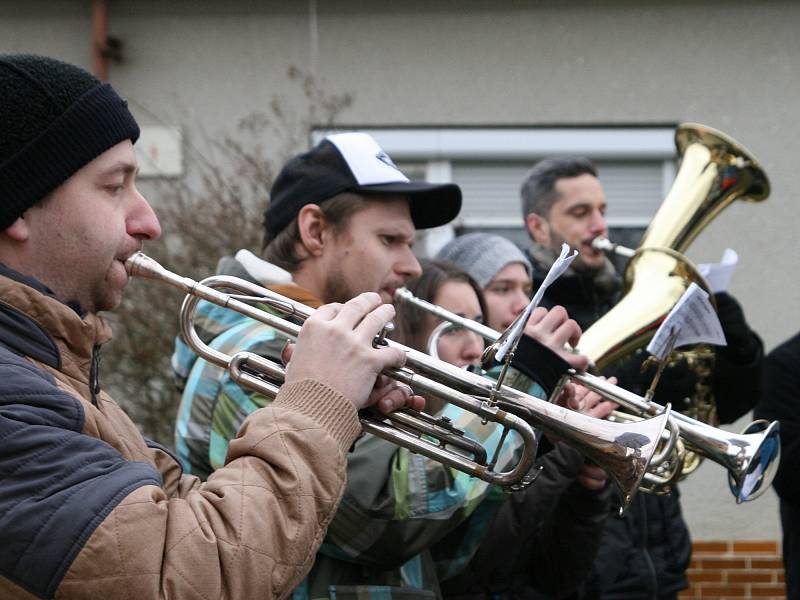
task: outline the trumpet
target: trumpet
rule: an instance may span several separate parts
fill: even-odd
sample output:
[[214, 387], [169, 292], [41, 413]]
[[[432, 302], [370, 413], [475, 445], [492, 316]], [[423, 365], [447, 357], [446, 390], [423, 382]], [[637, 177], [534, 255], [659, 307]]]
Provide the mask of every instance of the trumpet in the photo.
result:
[[[738, 503], [755, 499], [768, 488], [777, 470], [780, 454], [779, 423], [757, 420], [748, 425], [741, 434], [733, 434], [669, 409], [613, 384], [600, 377], [570, 369], [551, 395], [551, 399], [557, 398], [564, 385], [571, 380], [598, 393], [605, 398], [618, 404], [636, 416], [635, 420], [625, 418], [625, 423], [630, 425], [640, 418], [668, 415], [679, 438], [671, 436], [662, 450], [651, 457], [650, 466], [656, 467], [677, 455], [680, 462], [685, 453], [672, 451], [678, 445], [687, 447], [727, 469], [730, 490]], [[500, 333], [484, 325], [457, 315], [415, 296], [403, 287], [395, 292], [395, 299], [411, 303], [443, 320], [447, 324], [468, 329], [492, 343], [499, 339]], [[663, 477], [659, 474], [646, 474], [644, 478], [647, 482], [646, 489], [671, 484], [680, 472], [673, 463], [670, 469], [670, 474]]]
[[[369, 410], [360, 412], [362, 428], [369, 433], [493, 484], [514, 489], [529, 485], [537, 445], [534, 426], [560, 437], [607, 471], [622, 493], [624, 508], [630, 503], [647, 468], [668, 418], [668, 413], [628, 426], [591, 418], [504, 386], [495, 391], [494, 382], [379, 336], [375, 343], [400, 348], [406, 355], [406, 367], [387, 369], [384, 374], [423, 393], [438, 397], [485, 420], [517, 432], [523, 444], [519, 461], [506, 471], [495, 472], [493, 461], [486, 462], [486, 452], [441, 419], [411, 410], [399, 411], [388, 416]], [[212, 276], [200, 282], [172, 273], [142, 253], [136, 253], [126, 260], [128, 275], [148, 278], [172, 285], [186, 293], [180, 312], [180, 325], [185, 341], [200, 357], [229, 371], [232, 379], [243, 387], [274, 398], [279, 388], [263, 378], [269, 377], [281, 383], [286, 373], [280, 365], [253, 353], [239, 352], [230, 357], [202, 343], [193, 325], [193, 313], [201, 299], [235, 311], [295, 338], [302, 327], [289, 319], [303, 320], [313, 314], [313, 309], [262, 287], [234, 277]], [[283, 316], [258, 308], [255, 304], [264, 305]], [[496, 402], [488, 402], [493, 391]], [[448, 443], [459, 451], [448, 449]]]

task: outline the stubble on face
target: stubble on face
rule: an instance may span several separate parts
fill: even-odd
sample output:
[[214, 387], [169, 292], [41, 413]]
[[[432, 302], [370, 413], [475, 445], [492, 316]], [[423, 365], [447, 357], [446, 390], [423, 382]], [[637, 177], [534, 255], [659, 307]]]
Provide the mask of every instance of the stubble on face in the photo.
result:
[[579, 255], [573, 264], [578, 269], [596, 270], [602, 268], [605, 263], [605, 256], [603, 252], [592, 248], [591, 243], [596, 237], [607, 235], [607, 225], [605, 219], [606, 201], [604, 192], [598, 179], [591, 175], [585, 174], [577, 177], [561, 179], [555, 184], [559, 197], [550, 209], [546, 222], [548, 233], [548, 247], [557, 254], [564, 243], [579, 251]]
[[389, 198], [372, 202], [365, 208], [351, 216], [346, 224], [333, 232], [329, 253], [326, 258], [321, 290], [323, 302], [345, 302], [363, 292], [378, 292], [385, 303], [392, 303], [392, 290], [402, 286], [409, 277], [419, 274], [419, 266], [410, 249], [415, 233], [411, 219], [407, 200], [400, 198]]
[[41, 202], [31, 208], [25, 215], [29, 235], [22, 250], [24, 263], [21, 270], [51, 288], [61, 300], [91, 313], [115, 308], [120, 303], [128, 278], [123, 261], [142, 246], [142, 239], [155, 239], [161, 234], [158, 221], [144, 198], [139, 195], [135, 187], [136, 160], [131, 142], [125, 141], [111, 148], [79, 170]]
[[358, 289], [352, 286], [344, 265], [350, 253], [345, 247], [339, 260], [334, 261], [331, 267], [327, 272], [323, 288], [323, 296], [322, 300], [326, 303], [344, 303], [353, 298], [363, 291], [375, 291], [366, 289]]

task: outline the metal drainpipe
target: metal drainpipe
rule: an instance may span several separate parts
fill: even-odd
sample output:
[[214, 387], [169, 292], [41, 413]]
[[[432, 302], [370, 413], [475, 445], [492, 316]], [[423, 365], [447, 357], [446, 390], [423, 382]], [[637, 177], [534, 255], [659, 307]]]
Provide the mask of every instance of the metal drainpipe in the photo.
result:
[[108, 25], [108, 13], [106, 0], [92, 0], [92, 26], [93, 36], [92, 55], [93, 71], [96, 77], [102, 81], [108, 81], [108, 64], [107, 47]]

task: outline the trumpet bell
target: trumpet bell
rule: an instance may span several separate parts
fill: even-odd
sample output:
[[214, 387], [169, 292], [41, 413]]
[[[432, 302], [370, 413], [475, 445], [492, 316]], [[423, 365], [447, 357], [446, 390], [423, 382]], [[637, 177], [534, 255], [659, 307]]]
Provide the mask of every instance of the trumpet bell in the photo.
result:
[[[587, 457], [603, 467], [622, 492], [621, 513], [628, 507], [635, 493], [640, 487], [671, 418], [671, 408], [668, 404], [658, 415], [625, 422], [623, 426], [610, 420], [602, 420], [593, 428], [591, 438], [583, 434], [577, 434], [571, 437], [570, 444]], [[551, 412], [559, 412], [561, 420], [567, 421], [580, 415], [552, 403], [556, 399], [565, 383], [573, 380], [614, 402], [621, 397], [635, 397], [640, 403], [643, 399], [603, 379], [570, 370], [561, 380], [551, 396]], [[505, 407], [510, 411], [517, 411], [526, 406], [526, 400], [520, 399]]]
[[629, 506], [635, 493], [641, 486], [671, 413], [671, 409], [668, 405], [662, 415], [635, 423], [625, 424], [626, 431], [616, 436], [610, 435], [609, 441], [604, 443], [605, 436], [599, 434], [592, 440], [586, 440], [586, 446], [581, 451], [586, 457], [602, 465], [619, 489], [623, 491], [623, 498], [620, 514]]
[[731, 458], [732, 465], [728, 472], [728, 479], [731, 492], [735, 497], [738, 504], [756, 499], [769, 487], [776, 473], [780, 460], [781, 447], [779, 435], [779, 425], [777, 421], [771, 423], [765, 420], [756, 420], [745, 428], [740, 437], [748, 439], [752, 443], [741, 445], [739, 453]]

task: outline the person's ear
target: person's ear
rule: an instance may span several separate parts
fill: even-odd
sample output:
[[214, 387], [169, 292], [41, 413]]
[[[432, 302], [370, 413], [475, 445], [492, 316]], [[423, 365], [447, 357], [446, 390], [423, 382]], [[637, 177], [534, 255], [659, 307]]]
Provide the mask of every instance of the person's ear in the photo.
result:
[[526, 220], [526, 224], [529, 234], [534, 241], [543, 246], [548, 246], [550, 241], [550, 233], [549, 222], [541, 216], [535, 213], [528, 213]]
[[22, 215], [13, 222], [3, 233], [14, 241], [19, 242], [23, 242], [28, 240], [30, 235], [30, 228]]
[[326, 232], [329, 226], [319, 206], [315, 204], [308, 204], [303, 207], [298, 214], [298, 229], [300, 239], [304, 252], [311, 256], [319, 256], [321, 255], [327, 239]]

